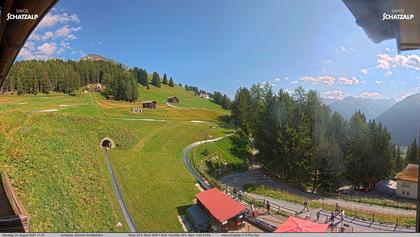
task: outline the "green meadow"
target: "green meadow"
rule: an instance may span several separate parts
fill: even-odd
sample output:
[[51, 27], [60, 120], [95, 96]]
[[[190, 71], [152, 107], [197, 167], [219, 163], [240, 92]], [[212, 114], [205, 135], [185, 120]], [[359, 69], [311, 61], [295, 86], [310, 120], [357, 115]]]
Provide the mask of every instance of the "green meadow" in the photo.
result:
[[[111, 162], [126, 203], [138, 229], [145, 232], [163, 231], [168, 232], [183, 231], [177, 217], [184, 212], [185, 207], [191, 204], [198, 189], [194, 186], [195, 182], [182, 162], [182, 151], [185, 146], [196, 141], [225, 135], [231, 133], [231, 129], [223, 128], [220, 118], [229, 113], [208, 100], [197, 97], [178, 86], [173, 88], [164, 85], [159, 89], [152, 86], [150, 90], [140, 87], [140, 100], [156, 100], [159, 104], [156, 110], [145, 109], [142, 113], [133, 113], [131, 108], [139, 106], [139, 102], [133, 103], [106, 100], [98, 93], [79, 93], [73, 96], [56, 93], [18, 96], [14, 95], [0, 95], [0, 168], [7, 171], [12, 181], [13, 186], [30, 217], [30, 231], [89, 232], [93, 231], [106, 232], [120, 231], [124, 233], [128, 230], [116, 200], [103, 151], [98, 143], [105, 135], [115, 140], [117, 147], [110, 151]], [[182, 101], [174, 107], [166, 106], [166, 97], [176, 95]], [[116, 227], [118, 222], [122, 223], [123, 227]]]

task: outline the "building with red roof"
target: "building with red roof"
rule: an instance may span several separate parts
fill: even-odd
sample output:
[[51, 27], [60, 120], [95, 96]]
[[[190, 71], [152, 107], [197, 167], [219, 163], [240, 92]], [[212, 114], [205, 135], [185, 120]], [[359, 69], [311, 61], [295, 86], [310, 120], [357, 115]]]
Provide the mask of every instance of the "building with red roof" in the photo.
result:
[[288, 220], [276, 229], [275, 232], [327, 232], [328, 226], [327, 224], [321, 224], [314, 222], [297, 218], [293, 217], [289, 217]]
[[212, 231], [219, 232], [226, 232], [229, 230], [235, 230], [243, 226], [244, 222], [244, 215], [246, 207], [239, 202], [234, 200], [227, 195], [216, 188], [212, 188], [196, 195], [197, 205], [209, 216], [210, 226]]

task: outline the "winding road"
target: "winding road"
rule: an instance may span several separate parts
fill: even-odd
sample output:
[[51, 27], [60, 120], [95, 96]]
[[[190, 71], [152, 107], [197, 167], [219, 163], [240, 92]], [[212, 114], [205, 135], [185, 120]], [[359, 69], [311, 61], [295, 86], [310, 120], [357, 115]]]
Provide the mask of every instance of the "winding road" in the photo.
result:
[[[413, 232], [415, 229], [398, 226], [379, 223], [357, 219], [353, 217], [345, 217], [344, 222], [345, 223], [353, 225], [357, 231], [364, 232]], [[203, 144], [217, 141], [229, 136], [233, 135], [233, 133], [214, 139], [199, 141], [191, 144], [184, 148], [183, 153], [183, 159], [184, 163], [190, 172], [194, 177], [201, 185], [206, 190], [212, 187], [194, 168], [189, 161], [188, 156], [188, 152], [195, 147]], [[261, 199], [268, 200], [272, 203], [282, 206], [295, 211], [297, 213], [303, 209], [303, 205], [272, 198], [259, 195], [251, 193], [245, 193], [252, 197]], [[320, 214], [325, 218], [329, 217], [329, 213], [321, 209]], [[311, 215], [316, 213], [314, 211]]]
[[199, 141], [191, 144], [184, 148], [183, 153], [183, 159], [184, 163], [196, 180], [200, 183], [202, 187], [206, 189], [206, 190], [211, 188], [212, 186], [203, 178], [201, 176], [193, 167], [189, 161], [188, 154], [189, 151], [195, 147], [202, 144], [214, 142], [222, 139], [229, 136], [231, 136], [235, 133], [231, 133], [224, 136], [214, 139]]
[[120, 190], [116, 179], [113, 171], [108, 152], [106, 148], [103, 148], [105, 153], [106, 161], [107, 159], [107, 164], [111, 177], [114, 190], [119, 204], [124, 217], [129, 228], [130, 232], [134, 233], [138, 232], [134, 223], [129, 213], [124, 201]]

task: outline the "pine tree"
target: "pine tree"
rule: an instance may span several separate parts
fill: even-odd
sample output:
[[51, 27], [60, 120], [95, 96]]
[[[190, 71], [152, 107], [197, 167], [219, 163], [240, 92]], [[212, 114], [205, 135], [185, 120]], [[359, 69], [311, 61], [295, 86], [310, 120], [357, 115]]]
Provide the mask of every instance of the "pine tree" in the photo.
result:
[[404, 163], [403, 156], [402, 158], [400, 147], [398, 146], [396, 146], [395, 156], [394, 173], [395, 174], [403, 170], [405, 164]]
[[407, 156], [406, 160], [411, 164], [418, 164], [418, 147], [416, 138], [415, 137], [407, 152]]
[[160, 89], [161, 85], [160, 78], [158, 73], [157, 72], [153, 72], [152, 79], [152, 80], [151, 84], [156, 87], [159, 87]]
[[169, 84], [168, 83], [168, 81], [166, 73], [164, 73], [163, 78], [163, 82], [161, 82], [165, 85]]
[[170, 77], [169, 84], [170, 87], [174, 87], [174, 82], [172, 78], [173, 77]]
[[[234, 119], [235, 125], [243, 130], [247, 135], [251, 135], [251, 128], [253, 127], [252, 123], [254, 122], [251, 117], [250, 114], [252, 110], [251, 103], [251, 94], [247, 88], [239, 88], [236, 93], [235, 98], [232, 105], [232, 114]], [[217, 104], [221, 104], [224, 97], [219, 92], [215, 92], [213, 96], [214, 102]]]

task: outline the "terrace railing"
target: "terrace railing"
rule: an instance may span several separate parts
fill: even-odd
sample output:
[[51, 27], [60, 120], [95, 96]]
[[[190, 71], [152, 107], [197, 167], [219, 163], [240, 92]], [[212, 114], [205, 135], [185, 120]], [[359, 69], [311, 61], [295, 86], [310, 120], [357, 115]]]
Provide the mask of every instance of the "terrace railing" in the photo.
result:
[[27, 213], [17, 196], [13, 189], [12, 185], [8, 176], [6, 172], [2, 170], [1, 177], [3, 186], [7, 199], [3, 201], [8, 201], [13, 211], [14, 215], [10, 216], [4, 217], [0, 220], [0, 232], [29, 232], [29, 218]]

